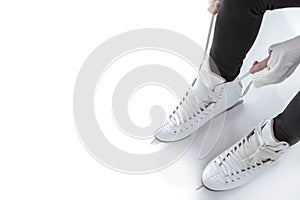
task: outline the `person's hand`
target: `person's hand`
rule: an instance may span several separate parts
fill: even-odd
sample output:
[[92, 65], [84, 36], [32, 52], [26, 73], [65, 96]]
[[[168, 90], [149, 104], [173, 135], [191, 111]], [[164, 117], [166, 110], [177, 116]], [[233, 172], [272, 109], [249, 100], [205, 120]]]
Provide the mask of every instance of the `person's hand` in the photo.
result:
[[221, 5], [221, 1], [223, 0], [209, 0], [209, 6], [208, 11], [215, 15], [216, 14], [218, 13], [220, 5]]
[[282, 82], [292, 74], [300, 63], [300, 36], [292, 39], [284, 42], [272, 45], [269, 49], [269, 56], [262, 61], [261, 62], [255, 61], [252, 67], [249, 71], [253, 74], [253, 80], [254, 86], [259, 87], [266, 85], [278, 83]]

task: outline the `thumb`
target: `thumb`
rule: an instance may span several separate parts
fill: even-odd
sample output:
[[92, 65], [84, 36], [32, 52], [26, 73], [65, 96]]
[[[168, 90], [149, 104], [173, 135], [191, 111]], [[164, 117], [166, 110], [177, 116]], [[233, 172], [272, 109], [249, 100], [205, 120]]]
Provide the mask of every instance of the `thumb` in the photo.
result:
[[264, 59], [264, 60], [260, 62], [256, 61], [254, 62], [252, 67], [250, 68], [249, 72], [253, 74], [257, 72], [262, 70], [267, 67], [267, 64], [269, 60], [270, 56], [268, 56], [268, 57]]

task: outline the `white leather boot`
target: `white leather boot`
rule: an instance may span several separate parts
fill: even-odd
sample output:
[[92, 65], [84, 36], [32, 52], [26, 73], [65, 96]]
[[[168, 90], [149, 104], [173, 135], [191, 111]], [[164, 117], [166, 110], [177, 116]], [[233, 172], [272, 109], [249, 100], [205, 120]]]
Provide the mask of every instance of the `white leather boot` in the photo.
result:
[[182, 100], [172, 113], [167, 118], [162, 127], [155, 132], [156, 139], [163, 142], [172, 142], [184, 139], [194, 133], [199, 128], [216, 116], [237, 104], [241, 97], [242, 89], [242, 85], [238, 79], [231, 82], [227, 82], [220, 76], [210, 71], [209, 59], [206, 59], [203, 64], [197, 77], [192, 85], [186, 93]]
[[223, 191], [233, 189], [239, 187], [248, 183], [260, 174], [264, 170], [275, 164], [282, 155], [286, 152], [289, 147], [288, 143], [284, 142], [278, 142], [272, 137], [273, 133], [273, 125], [272, 120], [268, 120], [268, 121], [260, 123], [254, 130], [241, 140], [218, 156], [209, 163], [205, 169], [202, 176], [202, 182], [204, 187], [210, 190], [217, 191]]

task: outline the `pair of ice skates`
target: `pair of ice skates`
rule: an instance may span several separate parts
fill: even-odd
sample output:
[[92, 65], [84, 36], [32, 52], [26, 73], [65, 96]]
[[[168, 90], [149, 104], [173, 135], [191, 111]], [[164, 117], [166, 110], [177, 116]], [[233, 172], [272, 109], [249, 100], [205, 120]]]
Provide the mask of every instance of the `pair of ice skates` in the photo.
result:
[[[237, 105], [241, 102], [242, 92], [241, 78], [238, 78], [230, 82], [226, 82], [222, 77], [212, 72], [210, 68], [209, 58], [205, 58], [201, 66], [198, 77], [194, 81], [179, 104], [167, 118], [162, 127], [156, 131], [154, 135], [157, 141], [164, 142], [173, 142], [185, 139], [196, 132], [199, 128], [218, 115]], [[261, 123], [247, 135], [247, 136], [211, 161], [204, 170], [201, 181], [204, 187], [210, 190], [219, 191], [233, 189], [247, 183], [259, 174], [260, 172], [274, 164], [289, 147], [288, 143], [282, 142], [278, 142], [274, 140], [267, 140], [268, 136], [272, 135], [272, 120], [268, 120]], [[205, 53], [207, 49], [214, 17], [212, 17]]]

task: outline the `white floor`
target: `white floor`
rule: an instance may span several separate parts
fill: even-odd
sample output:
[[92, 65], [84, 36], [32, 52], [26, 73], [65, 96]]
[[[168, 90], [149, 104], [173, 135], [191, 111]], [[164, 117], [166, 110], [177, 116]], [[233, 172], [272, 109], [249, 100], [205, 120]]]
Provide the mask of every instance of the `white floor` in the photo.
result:
[[[253, 199], [258, 200], [266, 199], [279, 200], [285, 199], [292, 200], [299, 199], [300, 159], [300, 145], [295, 145], [278, 165], [248, 185], [236, 190], [218, 193], [205, 190], [195, 191], [200, 182], [202, 170], [211, 159], [243, 136], [262, 119], [272, 117], [281, 112], [300, 88], [299, 78], [300, 68], [284, 83], [259, 89], [252, 88], [242, 104], [227, 112], [226, 122], [218, 142], [212, 147], [215, 135], [211, 135], [204, 140], [207, 125], [201, 128], [191, 148], [173, 165], [159, 172], [143, 175], [123, 174], [107, 168], [96, 161], [86, 151], [76, 133], [72, 112], [72, 98], [75, 80], [82, 63], [93, 49], [107, 39], [122, 32], [138, 28], [155, 27], [175, 30], [195, 40], [203, 46], [204, 36], [201, 41], [199, 35], [206, 35], [209, 14], [198, 15], [205, 12], [206, 1], [192, 1], [188, 3], [181, 1], [167, 0], [163, 1], [155, 0], [148, 2], [137, 0], [122, 1], [118, 0], [105, 1], [52, 1], [48, 3], [37, 1], [8, 1], [0, 5], [1, 33], [0, 58], [0, 122], [0, 199], [94, 199], [113, 200], [118, 199], [169, 200], [194, 200], [198, 199], [213, 200]], [[255, 59], [263, 59], [267, 54], [267, 49], [270, 44], [281, 41], [300, 34], [300, 12], [297, 8], [286, 11], [267, 13], [259, 37], [245, 61], [243, 72], [245, 72]], [[215, 121], [223, 119], [221, 114]]]

